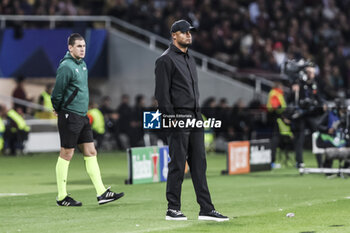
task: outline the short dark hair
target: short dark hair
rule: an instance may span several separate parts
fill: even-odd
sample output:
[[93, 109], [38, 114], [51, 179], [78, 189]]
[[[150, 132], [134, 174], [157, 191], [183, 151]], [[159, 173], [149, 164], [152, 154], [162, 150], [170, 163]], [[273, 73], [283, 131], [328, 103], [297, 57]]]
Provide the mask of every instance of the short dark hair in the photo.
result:
[[71, 34], [68, 38], [68, 45], [74, 46], [76, 40], [84, 40], [84, 38], [78, 33], [75, 33]]

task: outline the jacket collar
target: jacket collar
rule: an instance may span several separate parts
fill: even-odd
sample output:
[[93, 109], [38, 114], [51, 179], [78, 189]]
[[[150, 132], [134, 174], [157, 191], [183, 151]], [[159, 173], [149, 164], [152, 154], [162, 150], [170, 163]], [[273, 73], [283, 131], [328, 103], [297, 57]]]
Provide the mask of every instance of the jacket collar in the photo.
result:
[[186, 53], [183, 52], [172, 43], [170, 43], [170, 46], [169, 46], [171, 50], [179, 54], [188, 55], [186, 56], [190, 55], [188, 53], [188, 49]]
[[70, 59], [74, 61], [75, 63], [79, 65], [82, 64], [83, 60], [84, 59], [78, 59], [80, 60], [75, 59], [70, 53], [68, 50], [64, 58], [65, 59]]

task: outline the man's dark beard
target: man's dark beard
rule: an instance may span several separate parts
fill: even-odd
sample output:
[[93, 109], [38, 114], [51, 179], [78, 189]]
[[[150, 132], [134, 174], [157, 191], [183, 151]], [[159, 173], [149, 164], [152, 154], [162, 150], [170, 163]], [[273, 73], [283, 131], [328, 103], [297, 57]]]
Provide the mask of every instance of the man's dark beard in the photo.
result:
[[178, 42], [179, 45], [183, 48], [187, 48], [193, 43], [188, 44], [180, 43]]

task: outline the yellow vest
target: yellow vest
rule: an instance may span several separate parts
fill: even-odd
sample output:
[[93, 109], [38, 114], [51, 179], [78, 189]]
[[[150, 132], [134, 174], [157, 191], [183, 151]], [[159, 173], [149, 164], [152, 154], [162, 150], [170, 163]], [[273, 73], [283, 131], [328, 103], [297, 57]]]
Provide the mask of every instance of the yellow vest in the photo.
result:
[[93, 117], [93, 121], [91, 126], [92, 130], [98, 133], [99, 134], [104, 134], [105, 132], [105, 124], [104, 117], [102, 113], [99, 109], [95, 108], [94, 109], [90, 109], [88, 112], [88, 115], [91, 115]]
[[[211, 128], [209, 127], [205, 127], [204, 130], [204, 139], [205, 147], [206, 151], [212, 151], [216, 148], [213, 147], [215, 147], [214, 142], [215, 138]], [[203, 121], [205, 121], [208, 119], [202, 114]]]
[[43, 106], [52, 111], [53, 110], [53, 106], [51, 100], [51, 95], [49, 94], [45, 91], [40, 95], [43, 97]]
[[281, 118], [277, 118], [277, 122], [279, 127], [279, 131], [281, 135], [288, 136], [291, 138], [293, 138], [293, 134], [289, 125], [285, 124]]
[[[7, 116], [13, 120], [16, 123], [19, 130], [24, 130], [22, 131], [28, 132], [30, 131], [30, 127], [28, 126], [27, 125], [23, 117], [14, 110], [12, 108], [7, 114]], [[11, 131], [16, 131], [16, 129], [11, 129]]]
[[43, 99], [43, 105], [46, 109], [45, 111], [41, 111], [41, 110], [36, 112], [34, 116], [36, 117], [34, 118], [45, 119], [56, 119], [57, 117], [53, 112], [53, 106], [51, 101], [51, 97], [45, 90], [41, 95]]
[[[283, 112], [284, 111], [286, 107], [286, 103], [284, 97], [282, 93], [278, 91], [274, 88], [269, 92], [267, 104], [267, 108], [269, 112], [275, 111], [279, 114]], [[276, 109], [274, 109], [271, 102], [273, 97], [277, 97], [277, 100], [278, 98], [280, 104], [280, 108]]]
[[5, 132], [5, 125], [1, 117], [0, 118], [0, 151], [3, 149], [4, 145], [3, 133]]

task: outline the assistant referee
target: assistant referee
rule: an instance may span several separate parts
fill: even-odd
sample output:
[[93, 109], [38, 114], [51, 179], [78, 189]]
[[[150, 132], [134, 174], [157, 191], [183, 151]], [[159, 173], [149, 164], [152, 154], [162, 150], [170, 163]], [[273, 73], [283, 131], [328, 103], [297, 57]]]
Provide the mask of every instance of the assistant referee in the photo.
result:
[[86, 45], [84, 38], [80, 35], [76, 33], [69, 35], [68, 42], [68, 51], [61, 61], [57, 71], [55, 86], [51, 98], [54, 110], [58, 115], [58, 126], [61, 144], [60, 154], [56, 166], [56, 173], [58, 192], [57, 205], [62, 206], [82, 206], [81, 202], [75, 200], [67, 194], [66, 188], [69, 163], [73, 156], [76, 145], [83, 153], [87, 172], [91, 179], [96, 190], [98, 203], [101, 205], [118, 199], [122, 197], [125, 193], [116, 193], [111, 191], [110, 188], [105, 188], [102, 181], [99, 166], [97, 160], [97, 153], [94, 145], [92, 132], [87, 115], [89, 99], [88, 80], [88, 72], [87, 67], [83, 59], [85, 57]]

